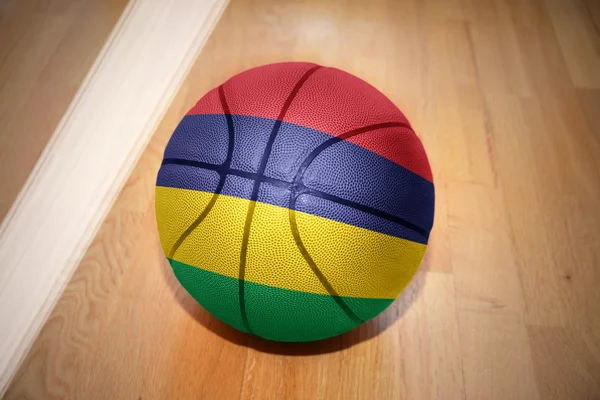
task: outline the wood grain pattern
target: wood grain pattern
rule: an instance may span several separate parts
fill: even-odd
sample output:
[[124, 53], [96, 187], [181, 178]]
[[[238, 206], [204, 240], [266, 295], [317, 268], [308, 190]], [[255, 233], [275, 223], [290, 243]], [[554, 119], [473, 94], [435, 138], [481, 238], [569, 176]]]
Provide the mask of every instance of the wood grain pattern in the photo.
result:
[[[129, 3], [45, 148], [0, 228], [0, 258], [4, 262], [0, 271], [0, 327], [0, 393], [4, 393], [8, 384], [70, 279], [159, 123], [225, 8], [227, 0], [171, 0], [167, 1], [138, 1]], [[58, 4], [50, 1], [49, 7]]]
[[[391, 0], [322, 2], [318, 1], [233, 0], [207, 44], [6, 394], [7, 399], [67, 398], [84, 399], [186, 399], [595, 399], [600, 398], [600, 223], [600, 149], [597, 116], [600, 106], [599, 88], [598, 5], [594, 1], [526, 0]], [[235, 73], [256, 65], [285, 60], [307, 60], [342, 68], [361, 77], [382, 90], [407, 114], [429, 153], [436, 185], [436, 222], [427, 255], [416, 278], [396, 302], [379, 317], [340, 337], [305, 345], [271, 343], [239, 333], [207, 314], [179, 285], [160, 251], [154, 218], [153, 189], [164, 146], [181, 117], [200, 95]]]

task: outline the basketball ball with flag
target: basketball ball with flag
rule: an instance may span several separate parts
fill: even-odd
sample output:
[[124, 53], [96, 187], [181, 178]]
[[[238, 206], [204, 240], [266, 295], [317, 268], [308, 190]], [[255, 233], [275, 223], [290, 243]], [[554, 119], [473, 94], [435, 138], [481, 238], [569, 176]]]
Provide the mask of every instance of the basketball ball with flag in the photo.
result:
[[156, 214], [162, 248], [182, 286], [211, 314], [240, 331], [279, 341], [312, 341], [341, 334], [378, 315], [400, 295], [415, 273], [423, 257], [433, 222], [434, 192], [431, 170], [423, 147], [404, 114], [380, 92], [362, 80], [343, 71], [309, 63], [291, 62], [262, 66], [238, 74], [202, 97], [183, 119], [169, 140], [157, 179]]

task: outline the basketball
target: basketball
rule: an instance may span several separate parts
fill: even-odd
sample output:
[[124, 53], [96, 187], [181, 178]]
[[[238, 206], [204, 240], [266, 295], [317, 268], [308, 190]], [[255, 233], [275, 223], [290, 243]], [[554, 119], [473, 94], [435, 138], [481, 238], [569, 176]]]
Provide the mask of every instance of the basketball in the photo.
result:
[[383, 94], [364, 81], [341, 70], [308, 63], [290, 62], [262, 66], [239, 73], [201, 98], [184, 117], [168, 142], [157, 178], [155, 198], [157, 223], [161, 246], [179, 282], [210, 314], [236, 329], [271, 340], [293, 342], [313, 341], [339, 335], [377, 316], [395, 300], [411, 280], [423, 259], [433, 222], [434, 206], [434, 185], [426, 153], [404, 114]]

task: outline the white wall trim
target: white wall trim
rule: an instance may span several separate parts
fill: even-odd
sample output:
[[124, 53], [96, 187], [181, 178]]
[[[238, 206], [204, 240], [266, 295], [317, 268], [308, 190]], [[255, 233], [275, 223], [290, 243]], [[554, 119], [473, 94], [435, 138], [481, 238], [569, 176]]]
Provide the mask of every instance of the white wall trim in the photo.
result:
[[90, 243], [117, 195], [225, 7], [228, 0], [137, 0], [129, 3], [64, 116], [0, 228], [0, 398]]

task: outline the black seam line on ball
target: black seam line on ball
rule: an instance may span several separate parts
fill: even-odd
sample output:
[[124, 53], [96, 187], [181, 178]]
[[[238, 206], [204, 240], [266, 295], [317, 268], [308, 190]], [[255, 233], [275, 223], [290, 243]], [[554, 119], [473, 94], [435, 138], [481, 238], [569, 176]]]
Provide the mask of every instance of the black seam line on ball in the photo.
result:
[[[296, 219], [296, 201], [298, 196], [305, 193], [310, 194], [310, 190], [298, 193], [294, 190], [290, 191], [289, 205], [289, 220], [292, 232], [296, 245], [303, 257], [323, 286], [342, 310], [356, 323], [360, 324], [364, 322], [346, 303], [342, 297], [337, 292], [319, 268], [304, 245], [300, 235]], [[316, 148], [307, 156], [298, 169], [294, 181], [294, 187], [304, 186], [303, 179], [305, 171], [319, 154], [329, 147], [341, 141], [354, 136], [379, 129], [402, 126], [407, 128], [406, 124], [395, 122], [370, 125], [356, 129], [331, 138], [324, 142]], [[344, 204], [342, 199], [338, 198], [336, 202]]]
[[[221, 175], [233, 175], [252, 180], [266, 183], [283, 189], [296, 191], [296, 195], [306, 194], [314, 196], [358, 210], [398, 224], [414, 231], [421, 235], [427, 240], [429, 236], [428, 231], [404, 219], [391, 214], [366, 205], [349, 200], [321, 191], [305, 187], [301, 182], [297, 183], [291, 182], [269, 177], [255, 173], [234, 169], [225, 169], [220, 165], [218, 165], [186, 159], [169, 158], [163, 160], [162, 165], [180, 165], [215, 171]], [[336, 140], [333, 144], [340, 140]]]
[[296, 220], [295, 204], [297, 198], [292, 191], [290, 198], [289, 211], [288, 213], [291, 230], [296, 245], [306, 262], [320, 282], [339, 307], [343, 310], [345, 314], [357, 324], [361, 324], [365, 321], [354, 313], [351, 309], [337, 292], [319, 268], [302, 242]]
[[[169, 252], [169, 258], [173, 259], [176, 252], [181, 245], [187, 238], [200, 224], [206, 217], [212, 209], [222, 190], [227, 176], [225, 173], [220, 173], [220, 179], [214, 192], [206, 207], [194, 221], [183, 233], [177, 240]], [[223, 85], [219, 85], [218, 91], [220, 100], [225, 116], [227, 122], [229, 139], [226, 159], [219, 167], [224, 171], [230, 168], [234, 147], [234, 136], [235, 138], [233, 121], [225, 96]]]
[[[250, 230], [257, 199], [261, 182], [260, 180], [255, 180], [246, 217], [241, 247], [239, 273], [238, 276], [240, 310], [243, 324], [251, 333], [245, 305], [245, 272]], [[259, 176], [263, 176], [270, 156], [273, 145], [280, 128], [283, 119], [293, 100], [302, 86], [307, 80], [317, 69], [321, 68], [321, 66], [314, 66], [305, 72], [295, 85], [285, 101], [275, 122], [269, 137], [257, 172]]]
[[168, 158], [164, 160], [162, 165], [180, 165], [215, 171], [220, 174], [233, 175], [248, 179], [266, 183], [287, 190], [294, 190], [298, 196], [304, 194], [317, 197], [355, 209], [398, 224], [414, 231], [420, 234], [427, 240], [430, 234], [424, 229], [406, 220], [380, 210], [321, 191], [309, 188], [303, 185], [265, 176], [261, 176], [256, 173], [233, 169], [224, 169], [219, 165], [183, 159]]
[[[401, 122], [386, 122], [363, 127], [352, 130], [331, 138], [324, 142], [313, 150], [305, 159], [299, 168], [294, 179], [294, 186], [304, 186], [303, 181], [304, 174], [310, 165], [318, 155], [331, 146], [339, 142], [358, 135], [371, 132], [376, 130], [394, 127], [401, 127], [411, 129], [409, 124]], [[428, 231], [406, 220], [393, 215], [359, 203], [355, 202], [320, 191], [308, 189], [301, 193], [296, 194], [308, 194], [354, 208], [399, 224], [420, 234], [427, 240], [429, 236]]]

